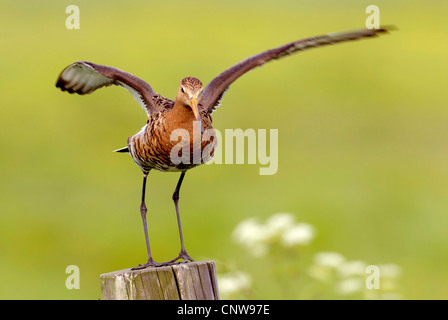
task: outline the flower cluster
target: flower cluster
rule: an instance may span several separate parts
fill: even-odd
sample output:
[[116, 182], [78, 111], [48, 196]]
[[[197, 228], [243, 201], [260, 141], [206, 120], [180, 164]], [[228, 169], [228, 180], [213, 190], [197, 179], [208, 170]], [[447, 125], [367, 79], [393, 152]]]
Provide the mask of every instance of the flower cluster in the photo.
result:
[[251, 284], [251, 277], [246, 273], [239, 271], [234, 271], [218, 275], [217, 278], [219, 285], [219, 293], [221, 299], [231, 299], [237, 296], [241, 292], [250, 290]]
[[377, 279], [376, 288], [370, 288], [367, 284], [370, 274], [369, 264], [363, 261], [358, 260], [348, 261], [341, 254], [334, 252], [321, 252], [314, 255], [314, 262], [308, 269], [308, 275], [322, 283], [329, 285], [336, 294], [346, 296], [355, 295], [362, 296], [367, 299], [400, 299], [401, 295], [396, 292], [397, 287], [396, 280], [401, 275], [401, 269], [398, 265], [392, 264], [385, 264], [376, 266], [370, 265], [379, 273]]
[[263, 224], [256, 218], [250, 218], [241, 222], [234, 231], [232, 236], [235, 241], [244, 246], [255, 256], [263, 256], [267, 254], [271, 246], [276, 245], [280, 245], [286, 247], [306, 246], [313, 240], [315, 233], [314, 229], [310, 224], [304, 223], [296, 223], [293, 215], [289, 213], [277, 213], [266, 220]]
[[[253, 256], [267, 258], [266, 261], [275, 261], [274, 265], [271, 262], [265, 270], [276, 285], [286, 298], [311, 299], [321, 298], [388, 299], [401, 299], [402, 297], [398, 292], [398, 279], [401, 274], [401, 268], [394, 264], [385, 264], [371, 265], [361, 260], [347, 260], [342, 254], [335, 252], [320, 252], [312, 254], [311, 250], [302, 250], [302, 248], [310, 244], [315, 236], [315, 230], [312, 225], [302, 222], [296, 222], [293, 214], [287, 213], [276, 213], [264, 221], [254, 218], [249, 218], [239, 223], [232, 234], [232, 239], [248, 250]], [[225, 273], [217, 275], [221, 298], [225, 299], [252, 296], [252, 275], [237, 270], [233, 267]]]

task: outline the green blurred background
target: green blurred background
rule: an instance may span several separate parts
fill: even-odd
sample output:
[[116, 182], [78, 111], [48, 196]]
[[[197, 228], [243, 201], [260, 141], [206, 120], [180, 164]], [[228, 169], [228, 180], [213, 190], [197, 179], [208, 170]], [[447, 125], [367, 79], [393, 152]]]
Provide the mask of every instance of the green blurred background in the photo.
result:
[[[181, 213], [187, 249], [192, 257], [242, 264], [258, 288], [253, 297], [260, 299], [285, 298], [263, 277], [264, 259], [247, 259], [246, 252], [229, 238], [238, 222], [249, 217], [265, 218], [276, 212], [293, 212], [297, 220], [310, 223], [318, 230], [310, 251], [336, 251], [351, 259], [360, 259], [374, 263], [396, 263], [403, 269], [400, 292], [407, 299], [444, 299], [448, 297], [448, 213], [448, 103], [447, 76], [448, 30], [446, 1], [303, 1], [126, 1], [0, 1], [0, 119], [1, 174], [0, 195], [0, 299], [100, 299], [99, 274], [134, 266], [147, 260], [139, 208], [142, 174], [129, 156], [110, 152], [125, 145], [127, 137], [137, 132], [146, 122], [145, 114], [125, 89], [115, 88], [102, 89], [89, 96], [76, 96], [61, 92], [53, 86], [60, 71], [74, 61], [85, 60], [126, 70], [149, 82], [157, 92], [174, 99], [181, 77], [194, 76], [207, 83], [223, 70], [250, 55], [308, 36], [364, 27], [367, 6], [374, 3], [381, 9], [381, 24], [395, 24], [400, 30], [384, 37], [309, 51], [269, 64], [246, 75], [231, 86], [213, 119], [216, 129], [234, 128], [279, 129], [279, 170], [274, 176], [259, 176], [259, 165], [205, 165], [187, 173], [181, 194]], [[175, 214], [171, 198], [179, 174], [151, 172], [148, 185], [149, 229], [153, 252], [158, 261], [170, 260], [180, 251]], [[80, 290], [65, 289], [65, 268], [73, 264], [80, 267]], [[80, 30], [67, 30], [65, 8], [72, 3], [80, 7]]]

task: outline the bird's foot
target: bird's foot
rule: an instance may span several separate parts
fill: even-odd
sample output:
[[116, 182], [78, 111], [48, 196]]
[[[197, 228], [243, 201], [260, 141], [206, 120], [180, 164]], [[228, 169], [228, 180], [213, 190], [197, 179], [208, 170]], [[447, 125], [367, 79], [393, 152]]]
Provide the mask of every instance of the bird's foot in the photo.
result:
[[[195, 261], [188, 255], [186, 251], [181, 251], [177, 257], [172, 260], [168, 262], [167, 263], [171, 264], [169, 265], [183, 263], [187, 263], [188, 261], [193, 262]], [[185, 261], [181, 262], [178, 262], [179, 259], [183, 259]]]
[[151, 257], [144, 265], [140, 265], [136, 267], [130, 269], [133, 270], [141, 270], [150, 267], [158, 267], [168, 265], [165, 263], [159, 263], [155, 262]]
[[[170, 266], [172, 265], [190, 262], [194, 262], [194, 260], [188, 255], [186, 251], [181, 251], [177, 257], [169, 261], [160, 263], [156, 262], [151, 258], [143, 265], [140, 265], [130, 269], [133, 270], [141, 270], [149, 267], [153, 267]], [[181, 259], [185, 260], [183, 261], [177, 261]]]

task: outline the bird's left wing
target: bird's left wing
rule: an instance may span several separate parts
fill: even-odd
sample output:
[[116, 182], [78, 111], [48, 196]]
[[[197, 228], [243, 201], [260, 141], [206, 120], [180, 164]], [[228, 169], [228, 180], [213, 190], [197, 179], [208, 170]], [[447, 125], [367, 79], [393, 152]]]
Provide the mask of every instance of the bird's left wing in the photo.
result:
[[164, 101], [161, 96], [155, 93], [151, 86], [141, 79], [131, 74], [116, 68], [96, 64], [84, 61], [79, 61], [70, 65], [63, 70], [58, 78], [56, 85], [63, 91], [67, 91], [70, 93], [76, 93], [82, 95], [91, 93], [96, 90], [105, 86], [115, 85], [123, 87], [129, 91], [134, 98], [149, 115], [163, 110], [165, 106], [158, 101]]
[[383, 28], [368, 30], [369, 29], [347, 31], [345, 32], [333, 33], [325, 35], [303, 39], [284, 45], [274, 49], [268, 50], [248, 58], [234, 65], [219, 75], [210, 82], [204, 90], [201, 100], [199, 104], [200, 111], [208, 114], [212, 113], [219, 104], [224, 92], [228, 89], [229, 85], [241, 76], [252, 69], [272, 60], [281, 58], [296, 52], [306, 50], [312, 48], [370, 37], [376, 36], [380, 33], [387, 32], [389, 28]]

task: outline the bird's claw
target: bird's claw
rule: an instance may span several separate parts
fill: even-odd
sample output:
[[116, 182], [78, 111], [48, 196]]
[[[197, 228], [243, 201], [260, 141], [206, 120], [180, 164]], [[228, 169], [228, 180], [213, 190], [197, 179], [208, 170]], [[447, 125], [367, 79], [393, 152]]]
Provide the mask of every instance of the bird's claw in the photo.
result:
[[166, 265], [163, 263], [158, 263], [153, 260], [154, 259], [150, 259], [143, 265], [139, 264], [139, 266], [130, 269], [133, 270], [141, 270], [150, 267], [158, 267]]
[[[194, 262], [194, 259], [193, 259], [188, 255], [186, 251], [181, 251], [177, 257], [167, 263], [173, 264], [188, 263], [190, 260], [190, 262]], [[178, 262], [176, 261], [180, 259], [181, 259], [185, 260], [182, 262]]]
[[[194, 262], [194, 259], [193, 259], [188, 255], [186, 251], [181, 251], [177, 257], [169, 261], [160, 263], [156, 262], [152, 259], [149, 259], [144, 265], [140, 265], [130, 269], [133, 270], [140, 270], [145, 269], [151, 267], [156, 267], [169, 266], [183, 263]], [[179, 259], [183, 259], [183, 261], [178, 261]]]

